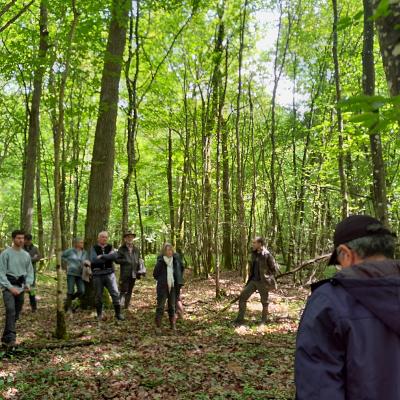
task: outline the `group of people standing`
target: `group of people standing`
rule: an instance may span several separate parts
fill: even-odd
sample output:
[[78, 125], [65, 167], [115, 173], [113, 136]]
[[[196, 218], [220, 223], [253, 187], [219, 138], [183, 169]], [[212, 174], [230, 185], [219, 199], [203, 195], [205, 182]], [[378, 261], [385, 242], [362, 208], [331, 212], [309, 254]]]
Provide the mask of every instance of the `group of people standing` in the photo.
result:
[[[68, 286], [65, 310], [71, 311], [72, 301], [76, 298], [82, 298], [85, 293], [85, 283], [92, 279], [94, 288], [96, 313], [99, 320], [104, 320], [103, 305], [103, 292], [106, 288], [111, 297], [117, 321], [125, 319], [121, 308], [128, 309], [131, 301], [133, 291], [136, 281], [146, 274], [146, 270], [138, 248], [135, 244], [136, 235], [132, 232], [126, 232], [123, 236], [123, 244], [116, 250], [108, 241], [108, 233], [104, 231], [98, 234], [97, 242], [91, 249], [89, 254], [83, 249], [83, 240], [79, 238], [75, 239], [73, 248], [64, 251], [62, 258], [67, 265], [67, 282]], [[181, 312], [180, 290], [183, 285], [183, 264], [180, 257], [174, 250], [173, 246], [167, 243], [163, 247], [162, 253], [157, 260], [153, 275], [157, 282], [157, 294], [156, 327], [160, 329], [162, 316], [166, 302], [168, 301], [168, 310], [171, 328], [176, 330], [177, 309]], [[119, 285], [117, 285], [114, 263], [120, 264], [120, 274]]]
[[[65, 250], [62, 254], [62, 259], [66, 266], [67, 280], [67, 294], [64, 305], [65, 312], [74, 312], [73, 300], [77, 298], [81, 300], [85, 294], [87, 284], [92, 280], [94, 291], [94, 299], [98, 321], [106, 319], [103, 312], [103, 292], [106, 288], [111, 297], [117, 320], [125, 320], [122, 309], [128, 309], [131, 301], [133, 291], [136, 281], [146, 274], [146, 269], [138, 247], [134, 244], [136, 236], [133, 232], [126, 232], [123, 236], [123, 243], [118, 249], [114, 249], [113, 245], [108, 242], [108, 233], [104, 231], [98, 234], [97, 243], [87, 252], [84, 248], [84, 241], [80, 238], [74, 238], [72, 248]], [[0, 287], [2, 291], [6, 314], [5, 328], [2, 337], [2, 343], [9, 348], [15, 346], [16, 340], [16, 323], [23, 306], [25, 291], [29, 294], [31, 308], [34, 313], [37, 309], [37, 304], [35, 292], [36, 270], [36, 263], [41, 259], [37, 248], [32, 243], [32, 236], [20, 230], [12, 231], [12, 246], [4, 250], [0, 255]], [[180, 257], [171, 244], [167, 243], [163, 246], [162, 253], [158, 258], [153, 275], [157, 282], [157, 303], [155, 323], [157, 333], [161, 328], [161, 322], [166, 303], [168, 303], [168, 311], [171, 329], [175, 330], [177, 317], [182, 314], [181, 289], [183, 285], [183, 275], [184, 267]], [[118, 286], [115, 271], [114, 263], [120, 264], [120, 277]]]
[[[92, 281], [97, 320], [101, 321], [105, 319], [103, 311], [103, 293], [105, 288], [110, 295], [117, 320], [125, 320], [122, 309], [129, 309], [135, 282], [147, 273], [138, 248], [135, 244], [136, 235], [131, 231], [124, 233], [122, 245], [116, 250], [109, 242], [108, 232], [103, 231], [98, 234], [97, 243], [87, 252], [82, 238], [73, 239], [73, 247], [64, 251], [61, 258], [66, 267], [67, 281], [67, 294], [64, 305], [65, 312], [74, 312], [73, 302], [77, 297], [82, 301], [88, 284]], [[23, 306], [25, 291], [29, 294], [30, 303], [33, 313], [38, 309], [35, 292], [36, 264], [40, 258], [39, 250], [32, 243], [32, 236], [16, 229], [12, 234], [12, 246], [0, 253], [0, 286], [2, 290], [6, 313], [6, 322], [1, 342], [7, 346], [14, 346], [16, 339], [15, 325]], [[183, 285], [184, 265], [180, 255], [174, 251], [174, 247], [169, 243], [165, 243], [154, 267], [153, 276], [157, 283], [156, 289], [157, 303], [155, 315], [156, 332], [160, 332], [164, 311], [167, 304], [170, 328], [176, 331], [176, 320], [183, 312], [181, 297], [181, 289]], [[243, 324], [247, 301], [254, 292], [259, 291], [263, 308], [261, 322], [266, 323], [268, 315], [268, 292], [275, 283], [274, 277], [278, 271], [278, 265], [267, 249], [263, 238], [257, 237], [253, 242], [249, 279], [239, 298], [239, 314], [234, 324]], [[118, 286], [115, 271], [115, 264], [120, 264], [120, 277]]]

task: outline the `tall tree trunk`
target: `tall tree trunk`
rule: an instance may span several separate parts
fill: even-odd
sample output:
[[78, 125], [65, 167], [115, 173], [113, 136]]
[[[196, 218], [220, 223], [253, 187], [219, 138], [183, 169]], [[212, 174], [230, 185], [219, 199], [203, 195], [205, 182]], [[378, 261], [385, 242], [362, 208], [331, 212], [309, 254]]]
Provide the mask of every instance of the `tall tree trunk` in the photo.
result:
[[338, 136], [338, 165], [342, 203], [341, 210], [342, 218], [348, 217], [349, 212], [348, 186], [345, 166], [345, 155], [344, 144], [343, 123], [342, 114], [339, 105], [341, 98], [341, 92], [340, 71], [338, 55], [338, 13], [337, 0], [332, 0], [333, 14], [333, 36], [332, 51], [334, 66], [334, 72], [336, 95], [336, 112]]
[[291, 30], [291, 23], [292, 19], [290, 13], [288, 16], [288, 30], [282, 55], [280, 56], [281, 39], [283, 27], [283, 9], [282, 0], [279, 3], [280, 12], [278, 28], [278, 34], [276, 42], [273, 71], [274, 75], [274, 80], [271, 103], [271, 120], [270, 133], [271, 147], [270, 170], [270, 202], [271, 220], [270, 245], [273, 250], [275, 250], [278, 236], [278, 227], [279, 223], [277, 201], [277, 186], [276, 171], [275, 171], [277, 162], [276, 139], [276, 129], [277, 125], [276, 116], [276, 99], [278, 87], [283, 70], [289, 45]]
[[187, 66], [185, 65], [183, 89], [184, 99], [183, 99], [185, 118], [185, 129], [184, 152], [183, 172], [181, 180], [180, 195], [180, 202], [178, 216], [178, 220], [176, 244], [176, 249], [182, 256], [184, 252], [185, 221], [186, 219], [185, 214], [188, 208], [188, 193], [187, 184], [190, 171], [190, 139], [189, 116], [187, 92]]
[[60, 164], [61, 142], [62, 144], [64, 133], [64, 106], [66, 85], [68, 77], [72, 47], [79, 18], [79, 14], [76, 8], [75, 0], [72, 0], [72, 7], [74, 16], [68, 37], [68, 47], [66, 51], [65, 58], [64, 69], [61, 76], [60, 88], [58, 100], [58, 115], [56, 128], [54, 132], [54, 200], [54, 221], [56, 248], [57, 291], [57, 323], [55, 335], [58, 339], [66, 339], [67, 333], [63, 304], [63, 272], [61, 266], [62, 242], [61, 219], [61, 206], [60, 201], [61, 189], [60, 172], [61, 174]]
[[[386, 189], [386, 177], [384, 160], [383, 159], [381, 137], [373, 126], [370, 130], [370, 146], [372, 165], [373, 184], [374, 192], [374, 203], [375, 213], [377, 217], [383, 224], [388, 225], [388, 215]], [[364, 6], [364, 21], [363, 44], [362, 62], [363, 68], [363, 90], [365, 95], [372, 96], [375, 94], [375, 77], [374, 52], [374, 23], [372, 19], [373, 13], [373, 9], [372, 0], [363, 0]], [[398, 68], [398, 75], [400, 78], [400, 72]]]
[[[391, 96], [396, 96], [400, 94], [400, 28], [400, 3], [395, 0], [393, 1], [388, 1], [388, 12], [384, 15], [379, 17], [376, 22], [381, 53], [389, 90]], [[376, 9], [381, 2], [381, 0], [372, 0], [375, 8]]]
[[221, 156], [221, 133], [223, 122], [223, 109], [225, 101], [226, 91], [226, 85], [224, 86], [222, 81], [221, 64], [224, 51], [223, 44], [225, 33], [225, 27], [223, 19], [225, 8], [225, 1], [222, 0], [218, 6], [217, 10], [219, 19], [218, 27], [218, 31], [215, 48], [215, 66], [213, 83], [214, 89], [217, 93], [214, 98], [214, 92], [213, 95], [213, 102], [217, 110], [217, 127], [216, 131], [217, 136], [216, 163], [216, 197], [214, 241], [215, 267], [216, 298], [220, 298], [220, 260], [219, 239], [220, 225], [219, 227], [220, 215], [220, 206], [221, 190], [220, 186], [221, 168], [220, 162]]
[[252, 171], [252, 194], [249, 221], [248, 238], [247, 240], [249, 244], [253, 236], [254, 238], [257, 228], [256, 224], [255, 211], [257, 196], [257, 175], [258, 177], [257, 168], [257, 164], [255, 148], [254, 127], [254, 108], [251, 90], [251, 82], [249, 82], [248, 90], [249, 110], [249, 119], [251, 138], [251, 149]]
[[244, 37], [246, 26], [247, 8], [248, 0], [245, 0], [240, 18], [241, 22], [240, 29], [240, 39], [238, 59], [238, 87], [236, 103], [235, 135], [236, 137], [236, 152], [237, 174], [237, 182], [236, 199], [238, 212], [237, 219], [238, 230], [237, 235], [238, 256], [239, 270], [244, 280], [246, 279], [247, 273], [247, 241], [245, 216], [244, 195], [244, 178], [242, 164], [240, 128], [240, 113], [242, 89], [242, 71], [244, 42]]
[[126, 37], [126, 27], [128, 19], [130, 2], [126, 0], [113, 0], [111, 7], [111, 19], [109, 27], [107, 46], [104, 58], [104, 65], [102, 75], [99, 110], [96, 128], [88, 193], [88, 203], [85, 227], [85, 245], [88, 249], [96, 240], [98, 233], [107, 228], [109, 219], [113, 182], [115, 151], [115, 139], [118, 108], [119, 88]]
[[42, 85], [45, 68], [46, 57], [48, 46], [48, 32], [47, 28], [48, 18], [47, 6], [45, 1], [41, 1], [40, 6], [40, 16], [39, 23], [40, 35], [38, 55], [38, 62], [34, 77], [33, 85], [32, 100], [29, 117], [29, 125], [28, 138], [25, 163], [26, 163], [24, 170], [25, 172], [23, 188], [21, 222], [22, 228], [27, 232], [31, 232], [33, 221], [33, 212], [34, 192], [36, 168], [38, 146], [40, 127], [39, 117], [42, 92]]
[[[223, 210], [222, 233], [222, 249], [223, 265], [224, 269], [233, 270], [232, 240], [232, 217], [231, 204], [230, 181], [229, 150], [228, 151], [229, 131], [224, 122], [223, 116], [222, 114], [221, 129], [221, 144], [222, 166], [222, 194]], [[225, 50], [225, 87], [224, 91], [226, 91], [228, 76], [228, 43]]]
[[41, 191], [41, 159], [40, 142], [38, 145], [37, 162], [36, 185], [36, 197], [37, 213], [38, 235], [38, 246], [39, 252], [42, 258], [44, 255], [44, 237], [43, 214], [42, 208]]
[[175, 214], [173, 194], [173, 180], [172, 163], [173, 165], [172, 158], [173, 153], [172, 140], [172, 130], [170, 127], [168, 130], [168, 151], [167, 172], [168, 194], [169, 211], [170, 233], [170, 238], [171, 242], [175, 247]]
[[[140, 1], [136, 0], [136, 10], [135, 15], [131, 9], [129, 28], [129, 36], [128, 57], [125, 68], [125, 76], [129, 99], [128, 107], [127, 144], [127, 153], [128, 169], [126, 177], [124, 179], [124, 184], [122, 200], [122, 230], [127, 232], [129, 225], [129, 196], [132, 177], [136, 163], [136, 140], [138, 120], [137, 84], [140, 70], [140, 62], [139, 51], [140, 47], [139, 34]], [[133, 79], [130, 78], [130, 67], [134, 59], [134, 68]], [[140, 210], [140, 198], [137, 203]], [[143, 237], [143, 232], [140, 233]]]

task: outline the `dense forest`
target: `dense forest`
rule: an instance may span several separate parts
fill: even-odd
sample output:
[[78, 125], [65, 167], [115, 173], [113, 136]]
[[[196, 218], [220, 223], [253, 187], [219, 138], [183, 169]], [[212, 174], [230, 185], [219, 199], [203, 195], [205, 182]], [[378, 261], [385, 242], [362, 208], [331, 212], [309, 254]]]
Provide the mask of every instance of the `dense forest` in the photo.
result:
[[[332, 235], [338, 221], [352, 214], [369, 214], [381, 220], [380, 233], [400, 232], [400, 147], [399, 124], [400, 88], [400, 2], [391, 0], [66, 0], [3, 0], [0, 4], [0, 245], [3, 273], [4, 351], [0, 347], [0, 397], [7, 399], [292, 399], [295, 395], [293, 372], [295, 335], [310, 283], [333, 272], [325, 263], [333, 247]], [[130, 292], [124, 316], [120, 314], [125, 292], [118, 292], [113, 262], [114, 249], [98, 240], [100, 251], [84, 260], [85, 250], [93, 249], [101, 231], [107, 231], [115, 249], [127, 237], [138, 242], [123, 242], [132, 265], [148, 268], [147, 275], [129, 272]], [[27, 261], [23, 275], [6, 275], [5, 258], [28, 238], [30, 232], [42, 258], [38, 263], [36, 287], [31, 261]], [[80, 272], [67, 288], [61, 255], [64, 249], [76, 250], [81, 264], [95, 272], [95, 263], [108, 264], [108, 282], [100, 273], [84, 286]], [[242, 295], [243, 280], [248, 276], [260, 294], [262, 304]], [[345, 242], [335, 243], [337, 258], [358, 253]], [[168, 296], [169, 333], [160, 324]], [[110, 305], [104, 287], [110, 292], [117, 318], [110, 321]], [[29, 291], [32, 310], [23, 310], [24, 291]], [[267, 259], [275, 267], [264, 288]], [[249, 325], [241, 320], [248, 300]], [[159, 294], [162, 269], [166, 294]], [[157, 286], [157, 300], [152, 267], [156, 264]], [[15, 326], [21, 309], [24, 315], [17, 323], [18, 347]], [[96, 301], [96, 315], [87, 310]], [[261, 324], [253, 324], [261, 310]], [[137, 278], [132, 304], [128, 305]], [[252, 263], [247, 263], [252, 244]]]
[[0, 197], [0, 231], [2, 248], [8, 243], [9, 231], [19, 226], [32, 233], [43, 254], [50, 258], [59, 249], [68, 247], [75, 236], [84, 236], [88, 246], [100, 230], [107, 229], [117, 244], [127, 228], [137, 231], [143, 251], [154, 254], [165, 239], [174, 243], [186, 256], [195, 273], [205, 276], [219, 268], [245, 272], [247, 245], [254, 234], [264, 235], [285, 271], [331, 249], [331, 231], [341, 216], [357, 212], [370, 212], [399, 231], [399, 213], [398, 156], [399, 32], [391, 28], [399, 24], [399, 5], [388, 1], [250, 0], [188, 1], [117, 0], [103, 1], [11, 1], [2, 3], [0, 10], [0, 91], [0, 171], [2, 186]]

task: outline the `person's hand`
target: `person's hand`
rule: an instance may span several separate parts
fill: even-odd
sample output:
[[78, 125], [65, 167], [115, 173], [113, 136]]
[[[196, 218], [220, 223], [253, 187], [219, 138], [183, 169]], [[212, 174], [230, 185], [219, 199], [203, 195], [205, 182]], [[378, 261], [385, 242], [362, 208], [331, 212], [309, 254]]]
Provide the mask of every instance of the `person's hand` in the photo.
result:
[[14, 287], [12, 287], [8, 289], [12, 294], [13, 296], [17, 296], [21, 293]]
[[98, 259], [102, 258], [103, 255], [101, 254], [97, 256], [97, 260]]
[[25, 292], [29, 292], [30, 291], [30, 287], [26, 285], [24, 289]]
[[90, 261], [86, 260], [84, 261], [84, 265], [89, 267], [91, 265]]

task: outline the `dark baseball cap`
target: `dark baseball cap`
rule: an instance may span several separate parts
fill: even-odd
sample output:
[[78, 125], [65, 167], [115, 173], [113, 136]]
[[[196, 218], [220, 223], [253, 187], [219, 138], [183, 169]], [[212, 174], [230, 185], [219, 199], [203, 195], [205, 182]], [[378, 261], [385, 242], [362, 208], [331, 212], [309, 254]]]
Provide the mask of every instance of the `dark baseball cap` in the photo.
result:
[[362, 237], [380, 234], [387, 234], [395, 236], [392, 232], [383, 225], [380, 221], [373, 217], [368, 215], [351, 215], [337, 224], [334, 235], [334, 249], [327, 265], [334, 265], [338, 264], [337, 257], [337, 247], [340, 245]]

